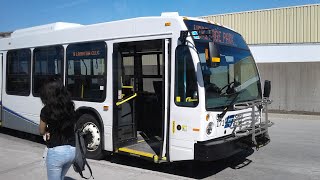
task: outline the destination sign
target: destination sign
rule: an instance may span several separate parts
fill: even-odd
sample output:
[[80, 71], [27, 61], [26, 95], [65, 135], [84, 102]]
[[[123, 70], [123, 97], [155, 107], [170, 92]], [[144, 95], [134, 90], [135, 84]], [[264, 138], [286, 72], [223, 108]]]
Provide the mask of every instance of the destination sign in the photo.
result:
[[185, 20], [185, 23], [189, 31], [191, 31], [194, 39], [197, 40], [212, 41], [217, 43], [236, 47], [241, 48], [248, 49], [247, 45], [246, 44], [241, 35], [229, 29], [213, 24], [211, 24], [203, 22], [189, 20]]
[[100, 55], [100, 51], [98, 50], [94, 50], [90, 51], [83, 51], [73, 52], [73, 56], [75, 57], [84, 56], [96, 56]]
[[234, 46], [235, 46], [234, 39], [234, 33], [226, 32], [224, 32], [218, 29], [219, 28], [213, 29], [209, 29], [208, 31], [208, 28], [204, 26], [198, 25], [194, 25], [193, 29], [197, 31], [200, 38], [201, 39], [210, 40], [214, 40], [212, 41], [217, 42], [227, 44]]

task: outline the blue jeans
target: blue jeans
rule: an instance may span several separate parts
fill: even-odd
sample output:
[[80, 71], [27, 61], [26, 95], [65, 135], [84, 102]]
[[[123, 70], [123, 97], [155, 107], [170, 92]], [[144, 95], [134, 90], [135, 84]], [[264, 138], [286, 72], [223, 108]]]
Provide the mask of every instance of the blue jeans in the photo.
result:
[[47, 156], [46, 158], [47, 172], [48, 180], [63, 180], [68, 170], [71, 166], [75, 158], [75, 147], [68, 145], [62, 145], [64, 146], [59, 146], [52, 148], [48, 148]]

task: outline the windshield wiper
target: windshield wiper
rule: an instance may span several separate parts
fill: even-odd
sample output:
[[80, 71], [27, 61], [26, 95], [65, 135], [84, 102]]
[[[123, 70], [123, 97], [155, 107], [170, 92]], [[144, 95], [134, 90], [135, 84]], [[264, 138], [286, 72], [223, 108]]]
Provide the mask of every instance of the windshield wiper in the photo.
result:
[[229, 95], [234, 95], [235, 93], [235, 96], [232, 100], [229, 105], [225, 106], [221, 114], [218, 114], [218, 121], [221, 121], [225, 115], [234, 103], [236, 100], [239, 94], [242, 94], [240, 93], [244, 90], [241, 90], [232, 94]]
[[207, 110], [220, 110], [225, 108], [225, 106], [219, 106], [215, 107], [207, 107]]

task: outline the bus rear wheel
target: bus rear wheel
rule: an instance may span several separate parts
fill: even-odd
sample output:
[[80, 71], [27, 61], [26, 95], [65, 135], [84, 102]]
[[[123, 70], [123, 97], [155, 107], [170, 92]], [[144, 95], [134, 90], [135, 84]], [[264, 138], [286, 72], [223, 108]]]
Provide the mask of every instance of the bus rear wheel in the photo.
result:
[[102, 148], [102, 133], [100, 124], [98, 122], [95, 117], [90, 114], [85, 114], [81, 115], [77, 122], [77, 128], [82, 130], [81, 131], [85, 133], [84, 137], [87, 149], [87, 152], [86, 157], [91, 159], [95, 159], [98, 160], [103, 158], [104, 156]]

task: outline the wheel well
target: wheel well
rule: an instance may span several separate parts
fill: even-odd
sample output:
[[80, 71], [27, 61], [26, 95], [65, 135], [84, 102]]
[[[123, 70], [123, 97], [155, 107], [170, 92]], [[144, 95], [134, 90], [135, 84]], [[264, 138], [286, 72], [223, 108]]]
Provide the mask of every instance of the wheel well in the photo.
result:
[[93, 116], [98, 122], [101, 129], [102, 146], [103, 150], [104, 148], [104, 128], [101, 116], [100, 115], [96, 110], [90, 107], [81, 107], [76, 110], [77, 118], [76, 116], [77, 122], [79, 118], [84, 114], [89, 114]]

